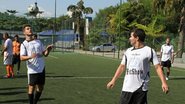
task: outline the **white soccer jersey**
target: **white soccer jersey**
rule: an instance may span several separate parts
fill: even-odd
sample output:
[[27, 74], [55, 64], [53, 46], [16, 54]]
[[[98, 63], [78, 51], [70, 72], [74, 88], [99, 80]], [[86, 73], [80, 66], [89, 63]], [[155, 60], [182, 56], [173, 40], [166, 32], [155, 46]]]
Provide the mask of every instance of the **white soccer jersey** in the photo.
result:
[[26, 61], [28, 72], [28, 74], [41, 73], [43, 70], [45, 66], [45, 62], [43, 57], [42, 56], [44, 49], [44, 48], [43, 44], [39, 41], [34, 40], [29, 42], [25, 40], [21, 45], [21, 49], [20, 54], [22, 56], [30, 56], [33, 54], [31, 53], [36, 53], [37, 55], [37, 57], [35, 58], [30, 59]]
[[7, 49], [3, 54], [5, 55], [3, 55], [4, 57], [4, 61], [3, 59], [4, 65], [11, 65], [12, 63], [13, 54], [13, 50], [11, 49], [13, 49], [12, 44], [12, 40], [8, 38], [9, 39], [6, 39], [4, 43], [4, 47], [8, 48]]
[[6, 52], [5, 50], [6, 54], [7, 55], [13, 55], [13, 49], [12, 44], [12, 40], [8, 38], [9, 39], [6, 39], [4, 43], [4, 47], [8, 47], [7, 48]]
[[161, 46], [161, 50], [162, 54], [161, 61], [164, 61], [171, 60], [172, 56], [171, 58], [173, 51], [174, 53], [173, 45], [169, 45], [165, 44]]
[[135, 49], [132, 47], [128, 49], [127, 50], [123, 56], [121, 63], [121, 64], [126, 65], [124, 82], [123, 84], [122, 91], [131, 92], [133, 92], [137, 90], [143, 83], [143, 91], [147, 91], [148, 89], [149, 76], [150, 66], [150, 60], [153, 55], [153, 59], [152, 61], [154, 65], [160, 64], [159, 63], [159, 62], [155, 51], [149, 47], [148, 46], [144, 46], [144, 47], [137, 49]]

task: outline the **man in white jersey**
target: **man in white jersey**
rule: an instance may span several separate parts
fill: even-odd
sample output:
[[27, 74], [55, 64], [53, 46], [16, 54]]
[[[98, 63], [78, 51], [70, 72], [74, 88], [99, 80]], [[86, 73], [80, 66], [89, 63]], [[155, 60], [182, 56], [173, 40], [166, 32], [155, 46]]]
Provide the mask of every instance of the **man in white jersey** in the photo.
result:
[[174, 61], [174, 50], [173, 45], [170, 44], [170, 39], [168, 36], [166, 39], [166, 44], [163, 44], [161, 47], [160, 58], [161, 56], [161, 65], [164, 72], [164, 67], [168, 68], [167, 69], [166, 74], [166, 80], [170, 79], [169, 78], [170, 72], [171, 63], [172, 65]]
[[3, 57], [4, 55], [4, 64], [6, 67], [6, 72], [7, 72], [6, 76], [3, 77], [7, 78], [14, 77], [13, 66], [12, 67], [13, 53], [12, 40], [10, 39], [8, 33], [4, 33], [3, 35], [4, 41], [5, 39], [4, 46], [2, 52]]
[[149, 47], [144, 45], [145, 36], [146, 36], [144, 31], [141, 29], [135, 29], [131, 32], [130, 39], [129, 37], [130, 42], [133, 47], [127, 49], [124, 55], [123, 56], [121, 63], [117, 69], [114, 76], [111, 81], [107, 84], [107, 88], [113, 88], [117, 79], [121, 76], [121, 75], [125, 70], [125, 76], [123, 85], [122, 89], [122, 93], [121, 97], [120, 104], [147, 104], [147, 94], [149, 78], [150, 66], [150, 64], [151, 60], [155, 67], [155, 69], [162, 83], [162, 89], [166, 94], [168, 91], [168, 86], [167, 84], [162, 70], [155, 51]]
[[43, 44], [39, 41], [37, 41], [33, 39], [33, 35], [32, 30], [30, 25], [24, 25], [23, 28], [23, 34], [24, 34], [26, 38], [25, 41], [21, 44], [20, 59], [24, 61], [26, 61], [28, 71], [28, 90], [29, 104], [37, 104], [38, 101], [42, 93], [44, 87], [45, 81], [45, 62], [43, 56], [48, 56], [52, 48], [52, 45], [47, 46], [47, 47], [45, 50]]

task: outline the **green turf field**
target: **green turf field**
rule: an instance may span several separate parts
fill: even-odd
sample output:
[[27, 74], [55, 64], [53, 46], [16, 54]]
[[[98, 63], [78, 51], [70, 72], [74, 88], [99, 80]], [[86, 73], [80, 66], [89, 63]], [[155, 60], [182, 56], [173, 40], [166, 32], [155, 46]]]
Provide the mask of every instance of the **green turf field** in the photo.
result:
[[[78, 54], [72, 53], [58, 53], [54, 52], [50, 56], [46, 58], [46, 83], [44, 91], [38, 104], [119, 104], [119, 98], [121, 90], [123, 78], [120, 78], [117, 82], [116, 86], [111, 90], [107, 90], [106, 87], [107, 82], [110, 80], [120, 62], [120, 60], [102, 57], [87, 55]], [[170, 89], [170, 93], [166, 95], [162, 92], [160, 80], [159, 79], [154, 71], [151, 72], [151, 78], [149, 90], [148, 95], [148, 100], [149, 104], [185, 104], [184, 96], [185, 92], [185, 69], [172, 68], [171, 78], [168, 82]], [[5, 73], [5, 69], [1, 63], [0, 69], [0, 104], [27, 104], [28, 100], [27, 93], [27, 80], [25, 63], [22, 63], [21, 74], [12, 79], [3, 79], [2, 77]], [[2, 56], [1, 58], [1, 62], [2, 64]]]

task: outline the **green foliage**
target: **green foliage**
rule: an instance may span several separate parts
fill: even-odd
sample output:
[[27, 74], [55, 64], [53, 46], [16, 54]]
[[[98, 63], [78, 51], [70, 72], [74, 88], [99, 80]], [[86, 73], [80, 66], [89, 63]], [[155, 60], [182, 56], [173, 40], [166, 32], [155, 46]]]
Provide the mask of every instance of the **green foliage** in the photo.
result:
[[106, 40], [108, 39], [100, 35], [102, 31], [102, 29], [100, 28], [97, 27], [99, 26], [95, 26], [95, 28], [94, 26], [92, 30], [94, 31], [90, 31], [90, 34], [88, 36], [88, 40], [89, 46], [93, 46], [102, 44], [103, 43], [107, 43], [108, 41]]
[[95, 19], [94, 17], [93, 23], [90, 30], [90, 36], [89, 34], [90, 40], [91, 38], [90, 44], [94, 45], [98, 45], [104, 43], [112, 43], [113, 41], [113, 39], [110, 39], [106, 37], [104, 37], [100, 35], [102, 33], [100, 32], [105, 32], [109, 34], [109, 37], [115, 37], [115, 30], [114, 28], [116, 27], [113, 27], [114, 25], [110, 23], [114, 23], [115, 22], [111, 19], [114, 18], [115, 14], [115, 13], [118, 9], [117, 5], [116, 7], [111, 6], [109, 7], [108, 7], [99, 11], [99, 13], [97, 13]]
[[154, 38], [161, 37], [164, 33], [165, 28], [164, 24], [161, 24], [160, 19], [160, 17], [156, 17], [158, 16], [154, 17], [156, 19], [153, 19], [151, 23], [146, 26], [146, 25], [139, 24], [136, 22], [131, 23], [129, 26], [132, 27], [134, 26], [138, 28], [143, 29], [146, 33], [148, 35]]
[[22, 17], [17, 17], [13, 15], [11, 15], [5, 12], [6, 13], [1, 13], [0, 11], [0, 29], [7, 30], [22, 30], [22, 25], [27, 23], [28, 22], [26, 18]]
[[[33, 28], [33, 31], [37, 32], [41, 32], [41, 31], [54, 29], [55, 18], [29, 18], [23, 17], [12, 15], [9, 14], [5, 12], [6, 13], [1, 13], [0, 11], [0, 29], [5, 30], [11, 30], [18, 31], [22, 31], [22, 25], [25, 24], [31, 24]], [[56, 19], [56, 30], [67, 29], [67, 28], [65, 27], [69, 27], [68, 29], [72, 29], [72, 25], [68, 26], [70, 24], [72, 24], [72, 20], [71, 19], [70, 20], [68, 16], [64, 15], [62, 16], [61, 16], [57, 18]]]

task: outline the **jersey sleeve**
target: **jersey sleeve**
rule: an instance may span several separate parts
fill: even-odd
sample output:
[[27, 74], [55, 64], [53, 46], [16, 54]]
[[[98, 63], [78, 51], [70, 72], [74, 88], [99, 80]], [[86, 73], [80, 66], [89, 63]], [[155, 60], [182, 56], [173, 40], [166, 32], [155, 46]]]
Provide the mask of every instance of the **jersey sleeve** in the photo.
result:
[[26, 56], [27, 55], [27, 51], [25, 46], [22, 44], [21, 43], [20, 52], [21, 57], [22, 56]]
[[126, 64], [127, 59], [126, 54], [127, 56], [127, 51], [126, 51], [123, 56], [122, 59], [121, 64], [124, 65]]
[[162, 44], [160, 52], [163, 52], [163, 46]]
[[152, 48], [153, 55], [153, 59], [152, 62], [153, 60], [153, 65], [155, 65], [159, 64], [159, 61], [156, 53]]
[[6, 40], [4, 44], [5, 49], [8, 45], [8, 40]]
[[126, 61], [126, 55], [123, 55], [123, 57], [121, 63], [123, 65], [125, 65]]

